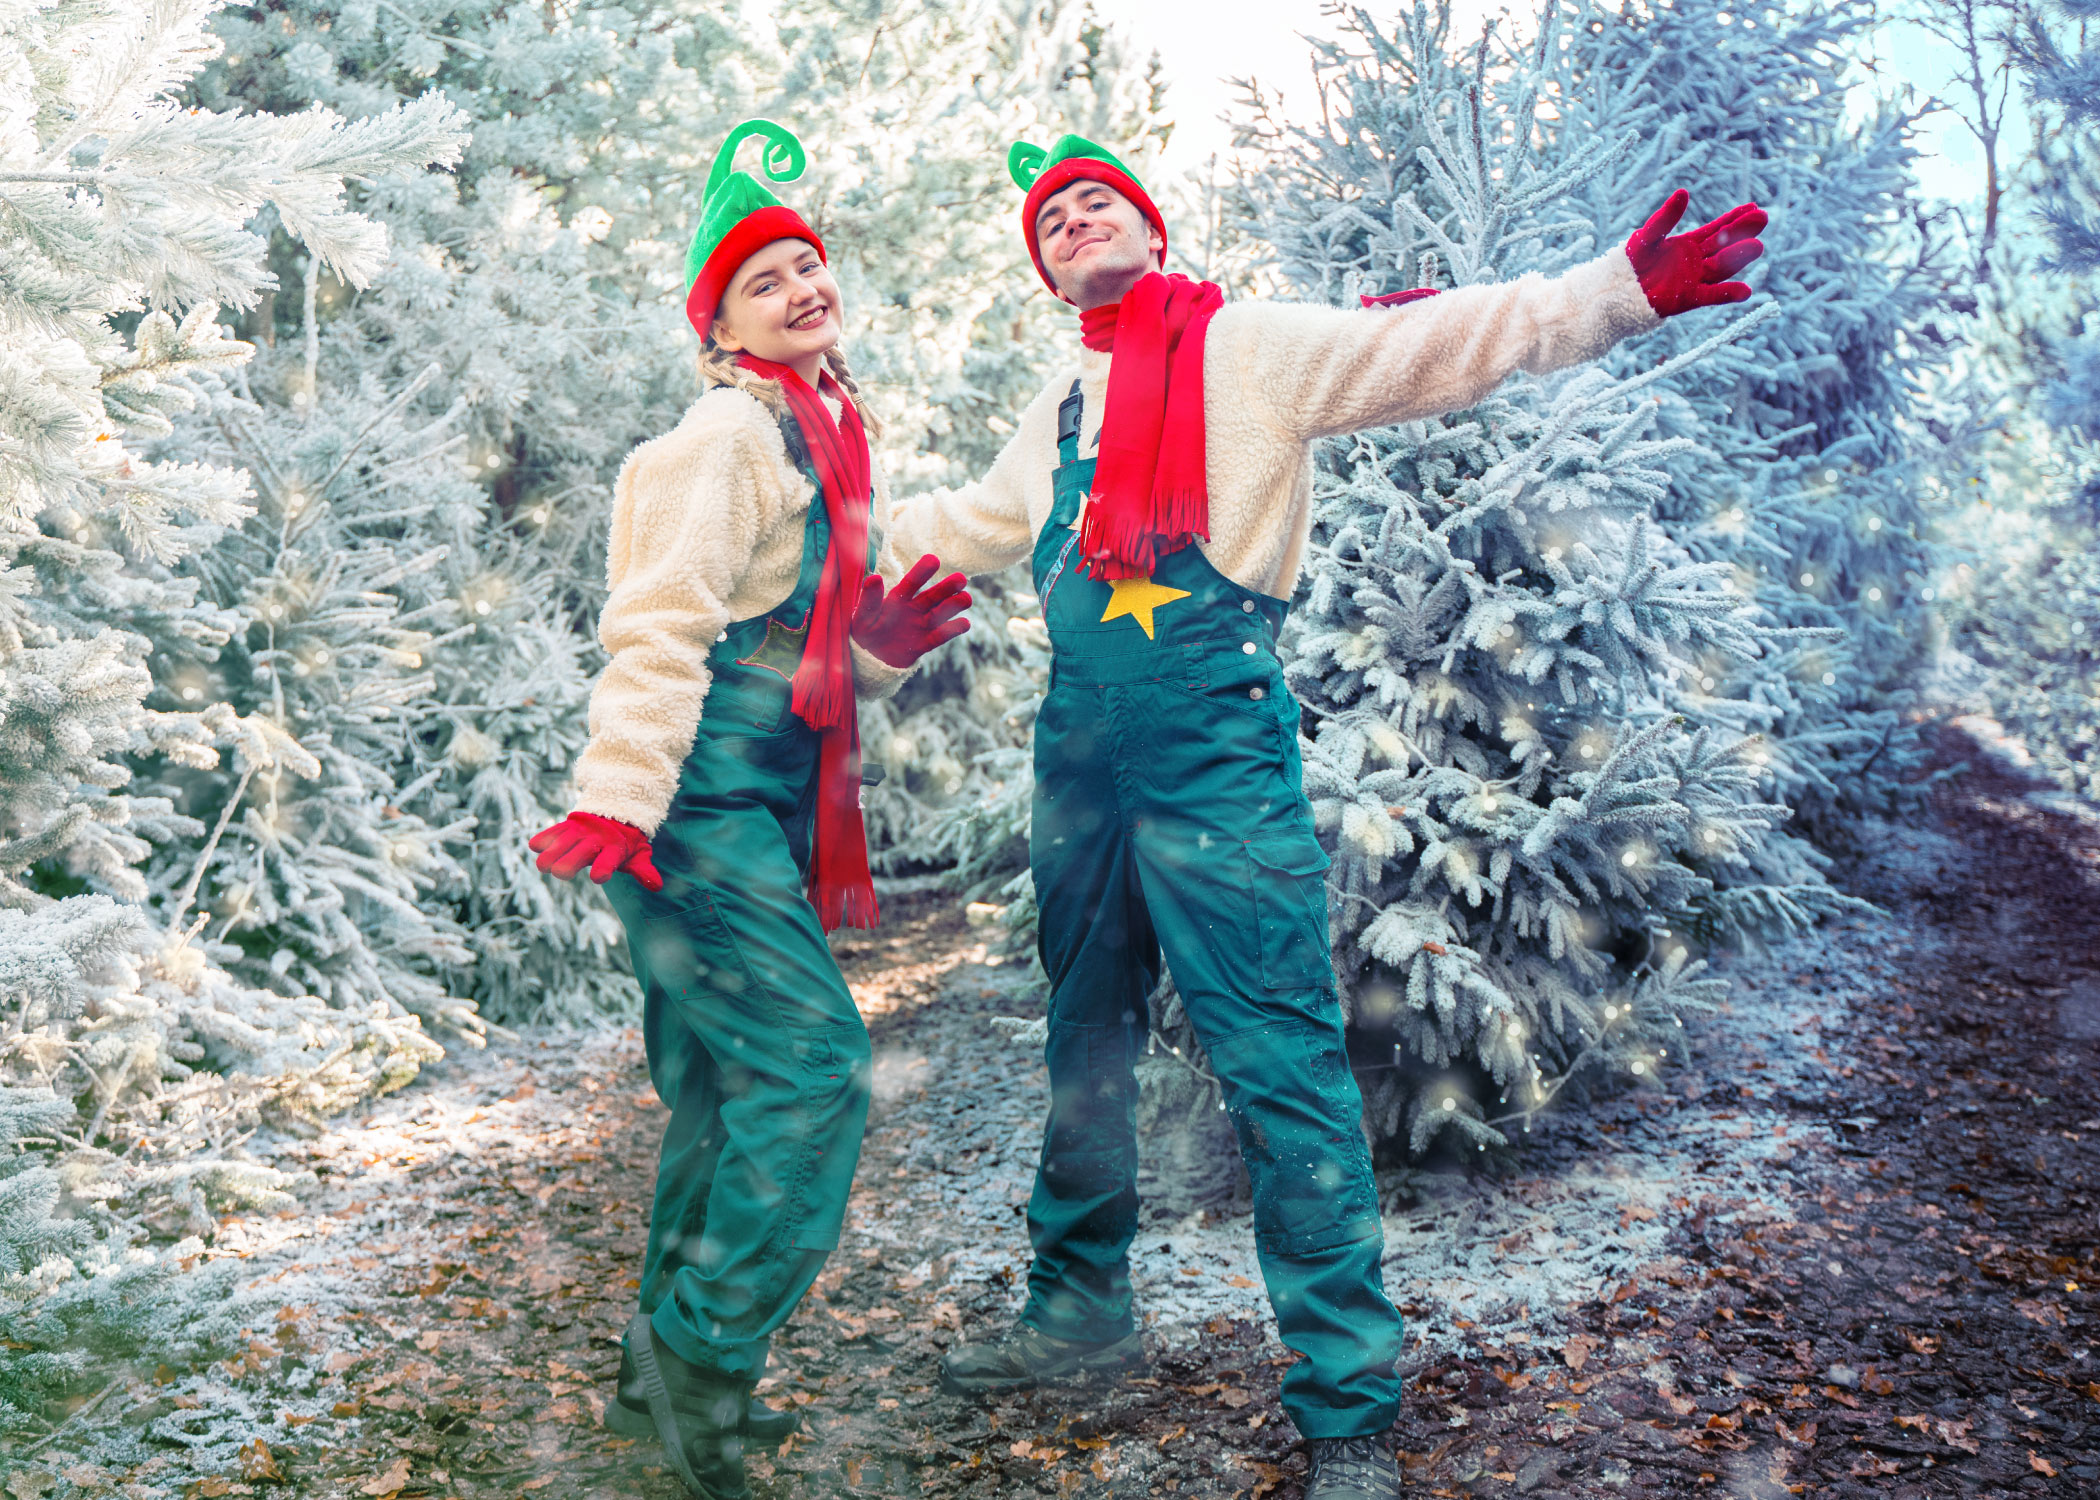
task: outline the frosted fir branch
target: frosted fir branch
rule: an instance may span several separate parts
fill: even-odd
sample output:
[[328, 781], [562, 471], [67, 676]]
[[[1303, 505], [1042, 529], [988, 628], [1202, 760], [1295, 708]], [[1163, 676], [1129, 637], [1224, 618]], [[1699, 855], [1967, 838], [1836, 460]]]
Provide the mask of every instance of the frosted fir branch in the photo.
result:
[[[223, 50], [221, 42], [208, 31], [210, 21], [226, 0], [156, 0], [138, 9], [88, 19], [77, 35], [62, 37], [77, 48], [64, 80], [64, 99], [73, 128], [48, 144], [40, 163], [47, 172], [69, 157], [78, 145], [97, 136], [114, 136], [132, 120], [136, 102], [173, 93]], [[54, 17], [42, 23], [64, 25], [64, 17]], [[47, 45], [62, 38], [39, 38]]]
[[[244, 116], [176, 111], [171, 105], [153, 108], [144, 126], [113, 138], [100, 166], [89, 175], [96, 191], [156, 214], [161, 232], [177, 238], [204, 232], [205, 221], [171, 217], [176, 211], [162, 183], [180, 175], [186, 202], [204, 201], [228, 226], [245, 220], [266, 204], [273, 206], [288, 233], [308, 247], [331, 273], [352, 286], [364, 287], [383, 262], [387, 243], [381, 224], [343, 208], [344, 181], [457, 163], [467, 135], [467, 117], [440, 94], [431, 93], [397, 105], [383, 114], [349, 122], [319, 105], [297, 116]], [[224, 260], [237, 242], [223, 239], [206, 252], [199, 268]]]

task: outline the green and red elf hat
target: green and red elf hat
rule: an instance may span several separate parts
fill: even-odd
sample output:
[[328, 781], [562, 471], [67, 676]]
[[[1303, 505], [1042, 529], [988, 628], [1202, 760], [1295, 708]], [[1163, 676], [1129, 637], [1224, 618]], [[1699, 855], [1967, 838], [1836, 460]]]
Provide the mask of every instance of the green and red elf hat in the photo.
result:
[[704, 341], [709, 335], [720, 301], [736, 271], [751, 254], [778, 240], [790, 238], [808, 241], [824, 261], [824, 244], [798, 213], [782, 204], [765, 186], [748, 174], [732, 168], [738, 146], [755, 135], [767, 141], [761, 164], [767, 180], [783, 184], [800, 178], [806, 166], [806, 155], [795, 135], [775, 122], [754, 118], [738, 125], [728, 134], [713, 163], [704, 192], [701, 220], [688, 251], [685, 269], [688, 285], [686, 315]]
[[1026, 195], [1022, 210], [1023, 233], [1036, 268], [1047, 287], [1062, 297], [1043, 262], [1035, 230], [1036, 218], [1044, 201], [1069, 184], [1081, 180], [1105, 183], [1135, 203], [1163, 240], [1158, 260], [1164, 268], [1166, 229], [1162, 215], [1138, 178], [1106, 148], [1076, 135], [1067, 134], [1048, 150], [1025, 142], [1014, 142], [1007, 157], [1010, 176]]

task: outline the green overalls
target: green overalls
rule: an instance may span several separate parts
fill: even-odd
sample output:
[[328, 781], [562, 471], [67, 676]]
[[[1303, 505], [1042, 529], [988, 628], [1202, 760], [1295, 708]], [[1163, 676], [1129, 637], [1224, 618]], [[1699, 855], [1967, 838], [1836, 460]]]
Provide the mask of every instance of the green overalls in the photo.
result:
[[1192, 544], [1165, 557], [1150, 581], [1099, 582], [1081, 570], [1075, 525], [1096, 464], [1077, 457], [1082, 400], [1077, 382], [1060, 410], [1053, 510], [1035, 544], [1032, 568], [1054, 653], [1051, 684], [1037, 720], [1031, 862], [1040, 914], [1040, 954], [1051, 984], [1046, 1054], [1053, 1099], [1028, 1221], [1035, 1255], [1023, 1320], [1053, 1338], [1098, 1342], [1127, 1334], [1133, 1321], [1127, 1252], [1137, 1227], [1134, 1064], [1144, 1049], [1147, 1001], [1160, 976], [1161, 949], [1219, 1081], [1251, 1179], [1257, 1250], [1283, 1342], [1305, 1356], [1283, 1378], [1283, 1403], [1305, 1437], [1353, 1437], [1386, 1431], [1399, 1414], [1402, 1323], [1381, 1285], [1382, 1225], [1330, 968], [1324, 873], [1327, 866], [1301, 786], [1297, 712], [1274, 652], [1287, 606], [1225, 579]]
[[[764, 1371], [768, 1338], [801, 1299], [839, 1238], [868, 1108], [869, 1038], [803, 888], [814, 818], [819, 735], [790, 711], [790, 678], [799, 659], [831, 531], [821, 498], [812, 498], [798, 580], [789, 598], [767, 614], [730, 625], [710, 653], [711, 687], [666, 820], [653, 837], [654, 858], [666, 884], [654, 894], [623, 873], [605, 887], [626, 928], [633, 967], [644, 991], [644, 1035], [652, 1082], [672, 1111], [663, 1142], [639, 1301], [659, 1335], [680, 1358], [737, 1379], [756, 1380]], [[781, 417], [787, 449], [821, 497], [798, 427]]]

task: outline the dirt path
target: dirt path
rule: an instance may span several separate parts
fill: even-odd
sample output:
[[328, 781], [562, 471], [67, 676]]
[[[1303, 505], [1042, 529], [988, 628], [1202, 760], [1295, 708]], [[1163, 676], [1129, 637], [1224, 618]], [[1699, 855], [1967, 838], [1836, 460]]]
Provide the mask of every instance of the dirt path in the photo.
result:
[[[2100, 1351], [2095, 1351], [2095, 1176], [2100, 1159], [2100, 825], [2036, 808], [2013, 775], [1986, 765], [1948, 790], [1917, 829], [1883, 828], [1846, 877], [1893, 914], [1760, 959], [1730, 960], [1738, 998], [1665, 1083], [1595, 1103], [1584, 1118], [1549, 1122], [1505, 1161], [1389, 1182], [1388, 1283], [1410, 1316], [1409, 1402], [1398, 1434], [1416, 1495], [2100, 1495]], [[223, 1228], [219, 1248], [254, 1262], [255, 1334], [246, 1354], [210, 1371], [133, 1382], [71, 1453], [42, 1453], [30, 1495], [522, 1496], [676, 1496], [649, 1450], [598, 1430], [632, 1296], [661, 1113], [632, 1035], [535, 1039], [459, 1059], [315, 1141], [280, 1143], [276, 1160], [317, 1174], [300, 1212]], [[937, 1395], [933, 1366], [954, 1338], [1010, 1318], [1026, 1253], [1021, 1218], [1044, 1100], [1039, 1063], [990, 1021], [1029, 1010], [1025, 973], [987, 953], [951, 906], [923, 904], [840, 950], [876, 1039], [875, 1109], [844, 1246], [780, 1338], [765, 1397], [803, 1408], [809, 1433], [756, 1471], [761, 1496], [1300, 1496], [1304, 1460], [1274, 1398], [1282, 1351], [1264, 1312], [1241, 1208], [1155, 1209], [1138, 1247], [1136, 1275], [1159, 1357], [1147, 1379], [976, 1408]]]

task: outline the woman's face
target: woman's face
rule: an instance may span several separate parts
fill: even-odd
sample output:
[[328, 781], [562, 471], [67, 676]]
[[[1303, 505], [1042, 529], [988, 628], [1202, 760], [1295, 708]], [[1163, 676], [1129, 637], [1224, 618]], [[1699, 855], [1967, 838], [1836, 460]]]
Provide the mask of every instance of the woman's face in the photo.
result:
[[799, 365], [819, 360], [840, 341], [841, 331], [841, 296], [836, 282], [813, 246], [800, 239], [781, 239], [750, 255], [733, 277], [717, 311], [712, 333], [717, 344], [733, 352], [747, 352], [776, 364]]

